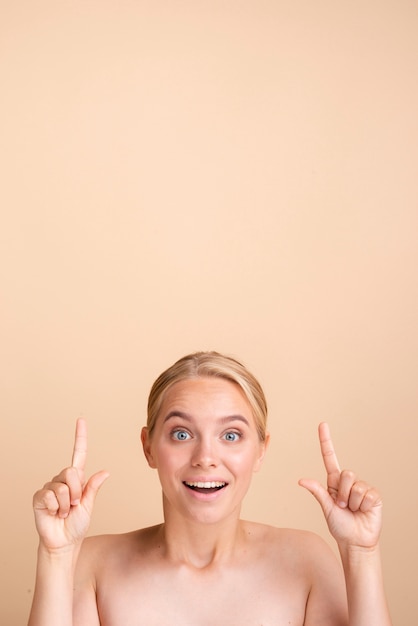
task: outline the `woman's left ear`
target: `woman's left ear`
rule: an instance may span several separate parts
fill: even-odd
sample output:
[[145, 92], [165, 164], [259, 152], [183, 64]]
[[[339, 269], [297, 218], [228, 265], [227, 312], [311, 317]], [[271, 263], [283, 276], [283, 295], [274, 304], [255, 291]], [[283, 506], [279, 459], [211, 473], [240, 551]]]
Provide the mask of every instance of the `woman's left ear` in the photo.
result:
[[254, 472], [258, 472], [260, 468], [268, 447], [270, 440], [270, 435], [271, 434], [267, 433], [266, 434], [264, 441], [260, 442], [260, 454], [257, 460], [256, 461], [254, 468]]
[[148, 428], [144, 426], [141, 431], [141, 440], [143, 448], [144, 454], [150, 467], [154, 469], [157, 468], [151, 451], [151, 445]]

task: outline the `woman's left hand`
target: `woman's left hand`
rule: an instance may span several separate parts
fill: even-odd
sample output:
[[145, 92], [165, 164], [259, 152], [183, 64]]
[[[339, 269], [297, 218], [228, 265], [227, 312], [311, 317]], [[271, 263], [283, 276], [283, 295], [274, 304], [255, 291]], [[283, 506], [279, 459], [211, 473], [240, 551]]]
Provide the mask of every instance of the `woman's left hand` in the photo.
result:
[[321, 451], [327, 475], [327, 490], [318, 481], [311, 479], [301, 479], [298, 483], [312, 493], [321, 506], [330, 532], [339, 545], [367, 548], [374, 548], [378, 542], [382, 523], [382, 499], [378, 491], [357, 477], [352, 471], [346, 470], [341, 471], [334, 449], [327, 423], [321, 423], [319, 427], [319, 436]]

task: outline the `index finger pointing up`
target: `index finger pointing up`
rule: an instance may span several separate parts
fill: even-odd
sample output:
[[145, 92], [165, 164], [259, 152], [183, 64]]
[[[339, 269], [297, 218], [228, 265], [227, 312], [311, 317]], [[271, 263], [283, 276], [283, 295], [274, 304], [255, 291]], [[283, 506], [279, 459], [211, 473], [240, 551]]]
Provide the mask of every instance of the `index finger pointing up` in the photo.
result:
[[87, 425], [85, 420], [81, 418], [77, 419], [76, 428], [75, 439], [72, 458], [72, 466], [79, 470], [83, 471], [85, 466], [87, 453]]
[[337, 457], [335, 452], [330, 433], [329, 427], [327, 423], [321, 423], [318, 428], [321, 451], [326, 471], [328, 475], [333, 475], [340, 472], [340, 468]]

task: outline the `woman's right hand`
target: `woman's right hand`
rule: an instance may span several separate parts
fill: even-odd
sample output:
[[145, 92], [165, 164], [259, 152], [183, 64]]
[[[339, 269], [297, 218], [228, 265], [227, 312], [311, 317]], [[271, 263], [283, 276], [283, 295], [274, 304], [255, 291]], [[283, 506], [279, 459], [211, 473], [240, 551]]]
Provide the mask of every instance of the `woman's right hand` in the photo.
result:
[[84, 419], [77, 420], [75, 439], [71, 466], [63, 470], [40, 490], [35, 493], [33, 500], [36, 527], [40, 538], [41, 545], [51, 552], [58, 552], [75, 546], [81, 543], [85, 536], [89, 526], [95, 499], [100, 488], [109, 475], [107, 471], [101, 471], [94, 474], [85, 482], [84, 474], [87, 452], [87, 427]]

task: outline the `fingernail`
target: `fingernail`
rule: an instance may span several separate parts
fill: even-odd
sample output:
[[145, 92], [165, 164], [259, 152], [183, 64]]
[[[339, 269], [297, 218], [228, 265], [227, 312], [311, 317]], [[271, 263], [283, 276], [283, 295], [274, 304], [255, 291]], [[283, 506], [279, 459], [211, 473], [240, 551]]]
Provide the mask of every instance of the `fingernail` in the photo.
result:
[[76, 499], [78, 500], [73, 500], [71, 503], [72, 506], [76, 506], [80, 504], [80, 499]]
[[344, 502], [341, 501], [337, 504], [339, 504], [340, 508], [346, 508], [347, 506], [348, 505]]

